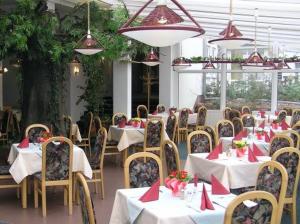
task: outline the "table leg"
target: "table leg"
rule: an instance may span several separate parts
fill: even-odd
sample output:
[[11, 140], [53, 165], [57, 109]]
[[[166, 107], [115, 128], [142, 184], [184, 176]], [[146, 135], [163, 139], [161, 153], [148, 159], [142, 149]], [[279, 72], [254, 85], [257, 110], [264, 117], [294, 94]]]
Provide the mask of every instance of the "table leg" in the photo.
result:
[[25, 177], [22, 182], [21, 184], [22, 194], [22, 206], [23, 208], [27, 208], [27, 177]]

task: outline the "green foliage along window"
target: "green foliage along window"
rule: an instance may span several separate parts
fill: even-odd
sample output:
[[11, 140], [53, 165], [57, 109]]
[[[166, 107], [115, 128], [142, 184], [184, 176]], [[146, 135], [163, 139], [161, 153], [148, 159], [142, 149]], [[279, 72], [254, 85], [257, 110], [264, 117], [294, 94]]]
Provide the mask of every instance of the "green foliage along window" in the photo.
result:
[[219, 110], [220, 108], [220, 91], [221, 73], [206, 73], [204, 77], [205, 81], [205, 91], [204, 89], [205, 95], [205, 106], [208, 108], [206, 109], [215, 110]]
[[261, 109], [266, 110], [270, 110], [271, 106], [271, 100], [272, 84], [271, 80], [272, 76], [271, 73], [228, 73], [227, 76], [226, 104], [227, 108], [228, 107], [239, 109], [245, 105], [249, 106], [253, 110], [259, 110]]
[[278, 100], [277, 105], [279, 110], [285, 107], [299, 108], [300, 106], [300, 77], [298, 73], [279, 73], [278, 78]]

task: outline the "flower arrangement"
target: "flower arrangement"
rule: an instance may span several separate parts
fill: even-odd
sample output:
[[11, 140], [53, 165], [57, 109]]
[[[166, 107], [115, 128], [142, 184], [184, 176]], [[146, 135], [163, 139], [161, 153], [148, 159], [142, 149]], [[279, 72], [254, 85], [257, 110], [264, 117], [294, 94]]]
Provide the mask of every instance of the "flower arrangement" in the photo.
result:
[[177, 171], [174, 171], [165, 179], [165, 183], [166, 187], [172, 190], [172, 194], [175, 196], [181, 195], [180, 194], [180, 192], [186, 187], [187, 183], [191, 180], [191, 176], [189, 175], [188, 175], [187, 171], [181, 170]]
[[130, 120], [130, 125], [132, 125], [134, 127], [139, 127], [139, 125], [141, 121], [141, 119], [137, 117], [133, 118]]
[[236, 147], [236, 153], [237, 157], [241, 157], [244, 156], [245, 153], [247, 149], [247, 142], [244, 140], [240, 140], [238, 141], [234, 141], [234, 143]]
[[48, 139], [52, 137], [52, 133], [45, 131], [44, 130], [41, 134], [41, 135], [38, 140], [40, 142], [44, 142], [48, 140]]
[[140, 122], [142, 120], [140, 118], [136, 117], [134, 118], [132, 118], [131, 121], [134, 122]]

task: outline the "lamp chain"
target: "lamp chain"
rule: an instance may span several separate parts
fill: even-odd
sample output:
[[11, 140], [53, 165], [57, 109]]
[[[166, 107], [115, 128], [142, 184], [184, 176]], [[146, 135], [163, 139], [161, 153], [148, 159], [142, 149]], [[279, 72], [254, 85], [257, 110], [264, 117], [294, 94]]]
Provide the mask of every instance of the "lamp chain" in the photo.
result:
[[90, 1], [88, 0], [87, 3], [87, 7], [88, 13], [87, 18], [88, 16], [88, 34], [90, 34]]
[[259, 9], [255, 8], [255, 40], [254, 38], [255, 44], [254, 42], [255, 46], [255, 52], [257, 52], [257, 24], [258, 10]]

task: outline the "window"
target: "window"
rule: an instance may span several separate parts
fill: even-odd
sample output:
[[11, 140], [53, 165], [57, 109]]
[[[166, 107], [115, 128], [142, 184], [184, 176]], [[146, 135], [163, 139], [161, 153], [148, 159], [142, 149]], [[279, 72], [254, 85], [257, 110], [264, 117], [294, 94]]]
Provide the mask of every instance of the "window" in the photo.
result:
[[205, 83], [204, 88], [204, 96], [205, 106], [208, 108], [206, 109], [215, 110], [219, 110], [220, 108], [220, 88], [221, 90], [220, 83], [220, 73], [206, 73], [204, 76]]
[[300, 77], [299, 73], [278, 73], [278, 96], [277, 107], [279, 110], [284, 108], [285, 107], [299, 108], [300, 106]]

